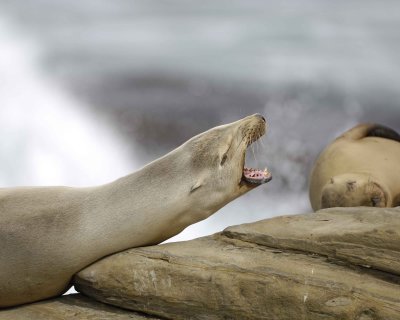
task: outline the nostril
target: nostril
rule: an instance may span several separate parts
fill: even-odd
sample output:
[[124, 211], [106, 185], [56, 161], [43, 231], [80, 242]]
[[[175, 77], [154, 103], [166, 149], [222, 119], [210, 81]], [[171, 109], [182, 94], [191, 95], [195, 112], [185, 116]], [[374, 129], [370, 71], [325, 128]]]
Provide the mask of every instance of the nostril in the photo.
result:
[[266, 122], [266, 120], [262, 115], [257, 113], [257, 114], [254, 115], [260, 118], [265, 122]]

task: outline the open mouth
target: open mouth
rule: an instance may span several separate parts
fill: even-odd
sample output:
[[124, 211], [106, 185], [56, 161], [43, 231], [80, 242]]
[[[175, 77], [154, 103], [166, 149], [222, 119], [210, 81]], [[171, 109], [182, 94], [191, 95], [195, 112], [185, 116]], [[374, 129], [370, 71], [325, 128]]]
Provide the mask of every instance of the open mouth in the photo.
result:
[[[251, 184], [258, 185], [263, 184], [268, 182], [272, 180], [272, 175], [266, 167], [264, 170], [244, 166], [243, 168], [242, 181], [244, 181]], [[265, 129], [256, 134], [257, 135], [252, 135], [248, 140], [247, 147], [249, 147], [253, 142], [258, 140], [264, 133]]]
[[271, 173], [270, 173], [266, 167], [264, 170], [244, 167], [243, 172], [242, 180], [244, 180], [249, 183], [254, 184], [263, 184], [268, 182], [271, 181], [272, 177]]

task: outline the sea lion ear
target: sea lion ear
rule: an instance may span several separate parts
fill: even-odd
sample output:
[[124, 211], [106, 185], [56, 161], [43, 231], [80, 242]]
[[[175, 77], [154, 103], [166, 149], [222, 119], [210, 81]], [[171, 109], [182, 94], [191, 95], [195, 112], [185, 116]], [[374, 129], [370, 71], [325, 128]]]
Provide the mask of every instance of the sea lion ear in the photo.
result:
[[191, 193], [192, 193], [197, 190], [202, 186], [202, 182], [200, 181], [198, 181], [191, 187], [190, 192]]

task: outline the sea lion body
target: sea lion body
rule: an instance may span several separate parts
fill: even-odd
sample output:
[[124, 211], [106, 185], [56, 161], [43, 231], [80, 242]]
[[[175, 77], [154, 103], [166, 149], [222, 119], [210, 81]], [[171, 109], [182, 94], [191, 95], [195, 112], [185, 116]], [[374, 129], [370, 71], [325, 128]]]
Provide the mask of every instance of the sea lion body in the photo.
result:
[[191, 139], [176, 149], [132, 174], [105, 185], [89, 188], [43, 187], [0, 189], [0, 307], [6, 307], [40, 300], [62, 294], [68, 288], [71, 277], [83, 268], [103, 257], [128, 248], [157, 244], [177, 234], [189, 225], [206, 218], [224, 205], [262, 183], [268, 182], [271, 178], [268, 172], [258, 184], [246, 182], [243, 172], [245, 152], [248, 145], [265, 133], [265, 119], [258, 115], [253, 115], [233, 123], [214, 128]]
[[390, 129], [379, 125], [371, 124], [362, 124], [348, 131], [331, 143], [319, 156], [312, 170], [310, 178], [310, 187], [309, 191], [311, 204], [314, 210], [330, 207], [368, 206], [383, 207], [391, 207], [400, 205], [400, 136]]

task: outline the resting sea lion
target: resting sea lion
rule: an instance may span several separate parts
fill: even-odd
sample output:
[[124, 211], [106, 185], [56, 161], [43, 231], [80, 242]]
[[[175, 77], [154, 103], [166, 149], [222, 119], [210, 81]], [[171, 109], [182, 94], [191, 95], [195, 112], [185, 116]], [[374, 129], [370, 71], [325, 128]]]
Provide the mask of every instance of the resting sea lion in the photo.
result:
[[206, 218], [234, 199], [254, 188], [271, 180], [271, 174], [266, 170], [249, 169], [244, 167], [246, 148], [265, 133], [266, 121], [261, 115], [256, 114], [230, 124], [219, 126], [194, 137], [173, 151], [147, 165], [140, 170], [109, 184], [90, 188], [46, 187], [25, 187], [0, 190], [0, 307], [6, 307], [40, 300], [62, 294], [68, 288], [71, 277], [86, 266], [107, 255], [133, 247], [157, 244], [177, 234], [189, 225]]
[[377, 207], [394, 207], [400, 205], [400, 135], [392, 129], [376, 124], [361, 124], [344, 133], [325, 149], [318, 158], [311, 173], [309, 194], [313, 210], [331, 207], [372, 206]]

